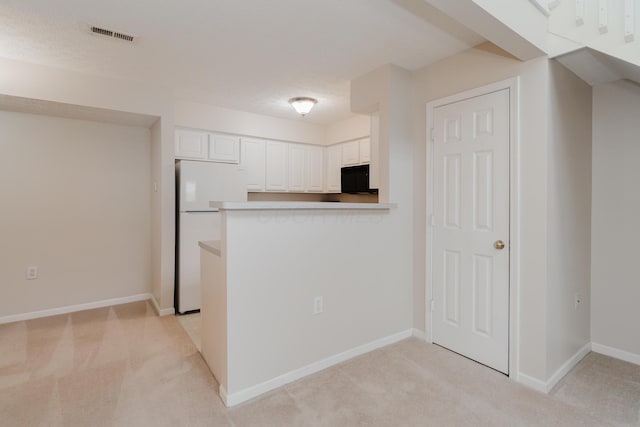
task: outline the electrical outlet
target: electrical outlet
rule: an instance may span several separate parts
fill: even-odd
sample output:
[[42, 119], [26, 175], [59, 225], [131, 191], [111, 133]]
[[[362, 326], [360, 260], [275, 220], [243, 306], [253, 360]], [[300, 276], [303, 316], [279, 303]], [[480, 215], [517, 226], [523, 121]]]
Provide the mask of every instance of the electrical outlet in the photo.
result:
[[580, 294], [576, 293], [574, 299], [574, 310], [578, 310], [581, 304], [581, 298]]
[[26, 269], [26, 279], [29, 280], [33, 280], [38, 278], [38, 267], [36, 266], [28, 266]]
[[313, 303], [313, 309], [314, 307], [313, 313], [314, 315], [321, 314], [323, 311], [323, 297], [315, 297]]

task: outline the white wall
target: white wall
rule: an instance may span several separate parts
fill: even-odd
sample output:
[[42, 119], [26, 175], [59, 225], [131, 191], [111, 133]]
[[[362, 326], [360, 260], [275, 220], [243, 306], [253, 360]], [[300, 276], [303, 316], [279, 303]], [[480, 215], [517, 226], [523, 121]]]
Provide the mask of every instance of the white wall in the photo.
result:
[[484, 44], [449, 58], [413, 73], [413, 112], [415, 143], [413, 159], [414, 203], [414, 327], [423, 328], [425, 323], [425, 259], [427, 174], [426, 163], [426, 106], [427, 102], [495, 82], [518, 76], [520, 80], [520, 213], [520, 258], [519, 268], [520, 298], [519, 360], [520, 372], [541, 381], [546, 380], [546, 322], [545, 317], [547, 265], [546, 244], [546, 196], [547, 184], [546, 174], [548, 129], [547, 116], [548, 94], [548, 71], [546, 57], [522, 62], [489, 43]]
[[593, 342], [631, 353], [640, 359], [640, 311], [637, 306], [640, 296], [640, 277], [637, 270], [640, 238], [640, 192], [638, 188], [640, 181], [640, 145], [638, 137], [640, 133], [640, 122], [637, 115], [640, 110], [640, 89], [634, 84], [622, 81], [593, 87], [593, 166], [591, 302], [591, 336]]
[[325, 145], [330, 145], [342, 142], [369, 136], [371, 132], [371, 120], [369, 115], [357, 115], [344, 120], [342, 120], [327, 126], [326, 130]]
[[[591, 254], [591, 140], [592, 93], [591, 87], [556, 61], [550, 61], [550, 107], [548, 111], [550, 126], [548, 153], [548, 209], [547, 216], [548, 230], [547, 260], [548, 268], [547, 293], [547, 378], [551, 377], [562, 365], [590, 341], [590, 315], [589, 310]], [[575, 304], [575, 295], [580, 295], [581, 303], [576, 311]]]
[[[353, 111], [362, 114], [374, 114], [374, 125], [377, 129], [373, 129], [372, 138], [374, 137], [372, 162], [375, 166], [375, 171], [379, 192], [379, 201], [397, 203], [398, 207], [393, 213], [398, 219], [396, 232], [393, 237], [400, 257], [404, 263], [404, 268], [400, 270], [402, 274], [397, 277], [398, 292], [403, 292], [406, 286], [411, 290], [413, 303], [412, 312], [415, 320], [415, 301], [424, 296], [423, 285], [421, 294], [419, 287], [413, 286], [416, 270], [415, 265], [414, 224], [415, 206], [414, 159], [416, 154], [414, 145], [415, 135], [412, 125], [414, 106], [411, 100], [412, 87], [411, 74], [402, 68], [391, 65], [386, 65], [351, 81], [351, 107]], [[414, 328], [424, 329], [424, 321], [417, 326], [414, 321]]]
[[[150, 200], [150, 218], [151, 230], [161, 230], [162, 218], [162, 200], [160, 191], [162, 156], [162, 126], [161, 119], [158, 119], [151, 128], [150, 133], [150, 191], [151, 195]], [[162, 273], [162, 237], [161, 233], [155, 232], [151, 232], [151, 292], [156, 302], [162, 301]]]
[[0, 58], [0, 93], [20, 97], [67, 103], [76, 105], [110, 109], [114, 110], [160, 116], [165, 114], [170, 106], [171, 100], [167, 92], [156, 87], [152, 87], [137, 83], [121, 80], [104, 78], [81, 73]]
[[[226, 269], [228, 312], [228, 378], [227, 391], [232, 395], [262, 382], [371, 342], [411, 329], [411, 295], [410, 280], [407, 276], [406, 243], [397, 233], [403, 228], [399, 207], [387, 211], [305, 210], [227, 211], [223, 213], [222, 261]], [[323, 296], [324, 312], [318, 315], [313, 315], [314, 297]]]
[[175, 125], [177, 126], [215, 131], [234, 134], [294, 142], [322, 145], [324, 144], [326, 131], [325, 126], [301, 121], [289, 120], [227, 109], [215, 106], [177, 99], [174, 104], [175, 118]]
[[[0, 194], [2, 198], [2, 209], [0, 257], [0, 316], [5, 316], [144, 293], [150, 291], [150, 136], [149, 129], [18, 113], [0, 112]], [[36, 280], [25, 280], [26, 266], [38, 266], [40, 278]]]
[[154, 289], [159, 289], [160, 300], [156, 294], [156, 300], [165, 313], [171, 312], [173, 305], [174, 273], [174, 250], [175, 244], [174, 225], [175, 210], [174, 206], [175, 188], [173, 143], [174, 139], [173, 110], [173, 97], [166, 89], [149, 86], [139, 83], [101, 77], [0, 58], [0, 94], [33, 99], [66, 103], [79, 106], [109, 109], [117, 111], [150, 115], [162, 118], [153, 145], [159, 151], [154, 153], [154, 163], [157, 167], [151, 180], [158, 182], [158, 199], [154, 199], [154, 216], [152, 232], [154, 248], [152, 252]]

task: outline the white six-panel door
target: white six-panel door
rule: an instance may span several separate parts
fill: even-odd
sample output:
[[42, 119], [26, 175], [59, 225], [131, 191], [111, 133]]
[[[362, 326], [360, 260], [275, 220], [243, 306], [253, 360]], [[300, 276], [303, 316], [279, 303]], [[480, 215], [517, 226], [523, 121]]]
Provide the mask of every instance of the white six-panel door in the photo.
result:
[[434, 342], [495, 369], [508, 374], [509, 338], [509, 88], [499, 91], [434, 108], [433, 119], [433, 216], [430, 220], [430, 230], [432, 234], [431, 266], [432, 270], [432, 336]]

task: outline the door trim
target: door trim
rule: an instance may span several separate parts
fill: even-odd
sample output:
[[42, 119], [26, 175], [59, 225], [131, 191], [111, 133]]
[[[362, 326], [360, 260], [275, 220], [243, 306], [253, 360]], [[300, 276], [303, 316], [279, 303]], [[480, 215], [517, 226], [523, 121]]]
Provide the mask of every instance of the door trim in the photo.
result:
[[510, 177], [509, 190], [509, 238], [510, 242], [509, 273], [509, 351], [508, 359], [509, 376], [519, 382], [519, 333], [520, 277], [519, 273], [520, 247], [519, 237], [520, 233], [520, 175], [519, 168], [520, 162], [519, 95], [520, 77], [515, 77], [431, 101], [427, 103], [426, 152], [426, 188], [428, 192], [426, 203], [426, 251], [425, 274], [426, 285], [425, 294], [425, 324], [426, 338], [427, 342], [433, 342], [431, 299], [432, 293], [432, 241], [430, 219], [433, 212], [434, 176], [433, 157], [433, 143], [431, 139], [431, 130], [434, 126], [433, 117], [435, 108], [467, 99], [484, 95], [504, 89], [509, 89], [509, 173]]

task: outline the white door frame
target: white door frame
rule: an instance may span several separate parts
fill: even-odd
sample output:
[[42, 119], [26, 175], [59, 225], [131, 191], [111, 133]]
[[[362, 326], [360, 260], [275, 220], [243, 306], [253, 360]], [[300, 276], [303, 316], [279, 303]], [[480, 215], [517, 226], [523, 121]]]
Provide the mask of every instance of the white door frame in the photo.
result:
[[425, 273], [426, 283], [425, 329], [427, 342], [433, 342], [432, 315], [431, 302], [433, 282], [432, 273], [432, 237], [430, 219], [433, 213], [434, 176], [433, 157], [433, 143], [431, 139], [431, 130], [434, 126], [433, 119], [435, 108], [460, 101], [505, 89], [509, 89], [509, 165], [510, 169], [509, 202], [509, 246], [510, 250], [509, 257], [509, 376], [517, 381], [519, 370], [519, 291], [520, 287], [519, 274], [519, 261], [520, 247], [519, 236], [520, 210], [519, 147], [520, 143], [519, 120], [519, 77], [515, 77], [459, 93], [427, 103], [427, 144], [426, 155], [427, 177], [426, 242], [426, 269]]

